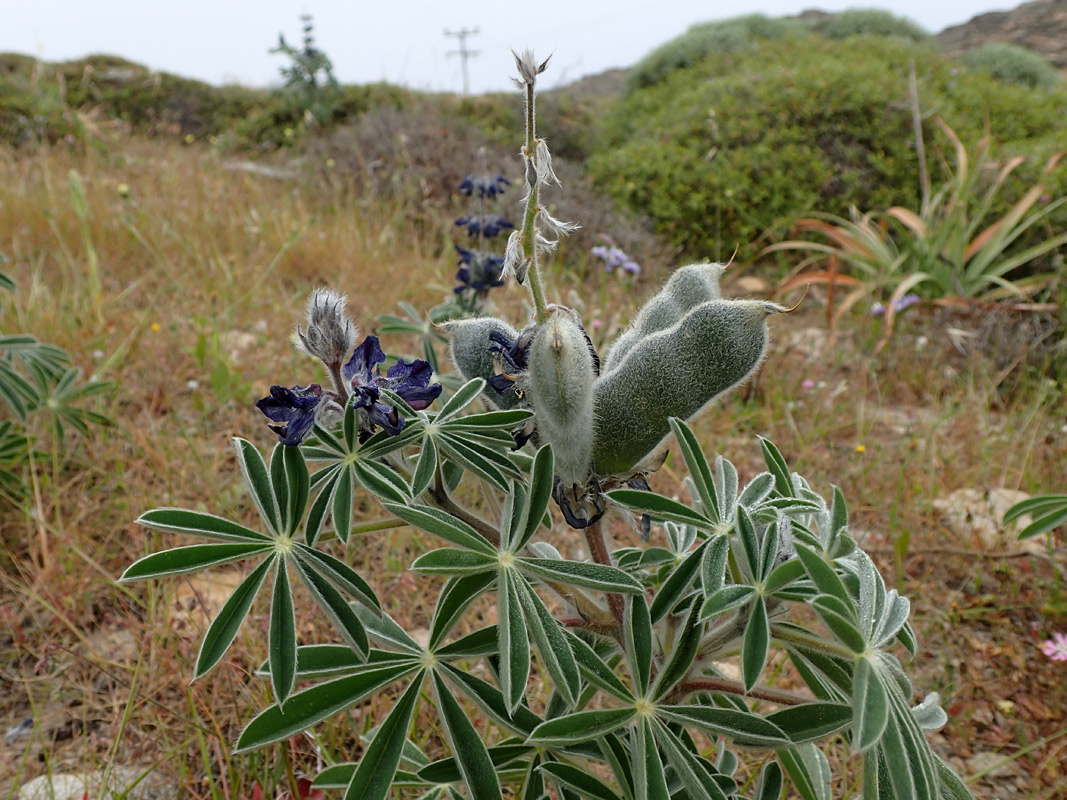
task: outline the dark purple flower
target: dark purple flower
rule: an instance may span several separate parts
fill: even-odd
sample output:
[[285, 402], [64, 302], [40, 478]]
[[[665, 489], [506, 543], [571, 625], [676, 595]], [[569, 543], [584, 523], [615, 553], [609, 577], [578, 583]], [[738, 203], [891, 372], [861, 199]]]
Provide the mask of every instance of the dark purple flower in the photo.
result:
[[491, 198], [503, 193], [510, 184], [509, 180], [502, 175], [483, 175], [477, 176], [469, 175], [464, 178], [459, 187], [459, 191], [466, 196], [490, 197]]
[[479, 250], [470, 250], [454, 245], [459, 257], [460, 268], [457, 273], [456, 278], [459, 284], [454, 290], [457, 294], [470, 290], [480, 294], [487, 293], [489, 289], [505, 285], [502, 279], [503, 263], [503, 255]]
[[292, 446], [300, 444], [313, 427], [318, 409], [323, 397], [322, 387], [316, 383], [305, 387], [295, 386], [290, 389], [276, 385], [270, 387], [270, 395], [256, 402], [257, 408], [276, 424], [269, 425], [270, 429], [278, 435], [282, 444]]
[[442, 390], [441, 384], [429, 384], [433, 370], [427, 362], [418, 359], [408, 362], [401, 359], [382, 376], [378, 365], [386, 360], [377, 336], [368, 336], [355, 349], [352, 356], [342, 369], [342, 378], [351, 385], [351, 401], [354, 407], [361, 410], [368, 429], [378, 425], [394, 436], [404, 428], [404, 420], [395, 408], [379, 401], [381, 388], [388, 389], [401, 397], [415, 410], [425, 409], [438, 397]]
[[472, 237], [482, 236], [488, 238], [492, 238], [500, 234], [503, 230], [514, 228], [514, 224], [502, 216], [489, 214], [465, 215], [455, 220], [455, 226], [466, 226], [468, 235]]

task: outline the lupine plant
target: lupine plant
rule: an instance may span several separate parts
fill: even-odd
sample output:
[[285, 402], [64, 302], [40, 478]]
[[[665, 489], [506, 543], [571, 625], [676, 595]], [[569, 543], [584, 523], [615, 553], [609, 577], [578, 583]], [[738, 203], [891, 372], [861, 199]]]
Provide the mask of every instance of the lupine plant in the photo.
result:
[[487, 242], [514, 228], [514, 224], [505, 217], [490, 211], [489, 203], [502, 195], [510, 184], [508, 179], [498, 174], [467, 175], [459, 186], [460, 193], [473, 200], [475, 211], [455, 219], [455, 225], [464, 228], [472, 243], [471, 248], [453, 245], [459, 257], [459, 268], [456, 275], [455, 299], [461, 313], [471, 313], [479, 311], [490, 290], [504, 285], [503, 274], [504, 254], [488, 249]]
[[[395, 700], [371, 730], [357, 761], [338, 760], [316, 776], [313, 786], [338, 789], [349, 800], [401, 794], [428, 798], [775, 799], [788, 795], [817, 800], [858, 795], [869, 800], [971, 798], [965, 785], [931, 748], [924, 734], [947, 721], [935, 693], [919, 703], [899, 656], [916, 648], [907, 599], [887, 587], [851, 534], [845, 500], [835, 487], [827, 500], [788, 466], [778, 447], [760, 439], [766, 469], [743, 484], [730, 460], [707, 457], [689, 421], [755, 370], [768, 347], [767, 318], [784, 310], [773, 303], [720, 297], [718, 264], [679, 268], [600, 359], [574, 310], [547, 303], [540, 262], [570, 226], [548, 216], [541, 195], [555, 179], [547, 146], [535, 131], [534, 88], [546, 66], [527, 52], [516, 58], [526, 111], [524, 224], [509, 239], [504, 269], [531, 294], [533, 317], [519, 328], [495, 316], [448, 322], [453, 363], [465, 382], [446, 399], [424, 360], [387, 362], [376, 337], [359, 338], [340, 295], [325, 289], [313, 294], [297, 345], [323, 363], [328, 385], [276, 386], [259, 404], [280, 440], [267, 457], [248, 440], [235, 439], [237, 463], [262, 522], [253, 528], [201, 511], [159, 507], [139, 517], [145, 527], [212, 540], [145, 556], [126, 570], [123, 580], [173, 575], [240, 560], [251, 568], [207, 629], [194, 671], [199, 679], [221, 661], [261, 590], [269, 596], [268, 655], [257, 674], [270, 685], [275, 703], [254, 716], [236, 741], [240, 751], [276, 744], [387, 690]], [[437, 544], [409, 566], [435, 583], [436, 606], [422, 642], [385, 611], [369, 580], [350, 566], [345, 551], [370, 536], [405, 524], [429, 533]], [[300, 582], [338, 634], [334, 644], [301, 644], [295, 622], [293, 584]], [[672, 441], [687, 472], [684, 501], [653, 492], [648, 483]], [[429, 704], [442, 735], [420, 750], [411, 726]], [[383, 516], [359, 520], [352, 507], [368, 494], [381, 503]], [[841, 766], [851, 753], [861, 764], [836, 781], [830, 764]]]

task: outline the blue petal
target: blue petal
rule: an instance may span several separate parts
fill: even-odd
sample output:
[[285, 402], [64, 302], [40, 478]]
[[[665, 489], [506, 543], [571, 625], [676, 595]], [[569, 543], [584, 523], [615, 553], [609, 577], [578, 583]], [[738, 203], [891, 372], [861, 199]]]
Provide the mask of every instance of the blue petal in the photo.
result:
[[315, 422], [317, 409], [322, 399], [322, 387], [316, 383], [305, 387], [295, 386], [290, 389], [277, 385], [270, 387], [270, 396], [263, 398], [256, 402], [256, 406], [266, 417], [279, 425], [269, 425], [270, 429], [278, 435], [282, 444], [293, 446], [300, 444], [311, 430]]
[[369, 334], [355, 349], [350, 359], [342, 368], [342, 376], [347, 381], [351, 381], [356, 385], [364, 386], [373, 384], [373, 367], [385, 361], [386, 357], [380, 346], [378, 337]]
[[402, 397], [413, 409], [418, 410], [426, 408], [440, 395], [442, 388], [440, 384], [430, 385], [429, 381], [432, 376], [432, 367], [428, 362], [418, 359], [408, 362], [400, 358], [388, 371], [382, 384]]

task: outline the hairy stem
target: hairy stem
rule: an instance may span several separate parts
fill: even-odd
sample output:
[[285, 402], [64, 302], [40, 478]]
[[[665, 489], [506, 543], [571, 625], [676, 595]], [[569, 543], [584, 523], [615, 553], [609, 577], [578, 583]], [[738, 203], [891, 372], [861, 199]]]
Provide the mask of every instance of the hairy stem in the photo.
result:
[[539, 325], [548, 319], [547, 303], [538, 268], [535, 220], [539, 205], [539, 182], [536, 175], [535, 92], [534, 85], [530, 83], [525, 86], [526, 140], [523, 150], [525, 173], [528, 188], [528, 192], [522, 230], [522, 243], [524, 256], [529, 265], [527, 278], [535, 309], [535, 320]]
[[440, 464], [438, 464], [435, 473], [434, 485], [430, 491], [430, 496], [437, 507], [458, 518], [467, 524], [480, 534], [494, 547], [500, 547], [500, 537], [496, 528], [489, 523], [458, 505], [451, 497], [445, 484]]
[[[585, 534], [592, 558], [596, 563], [606, 566], [613, 566], [600, 519], [585, 528]], [[620, 633], [623, 625], [624, 599], [620, 594], [607, 594], [607, 601]]]
[[813, 697], [808, 697], [782, 690], [758, 686], [746, 691], [743, 684], [739, 681], [721, 677], [708, 677], [685, 682], [679, 685], [665, 700], [663, 704], [668, 705], [679, 700], [686, 695], [698, 692], [719, 692], [768, 701], [779, 705], [792, 706], [801, 705], [815, 701]]

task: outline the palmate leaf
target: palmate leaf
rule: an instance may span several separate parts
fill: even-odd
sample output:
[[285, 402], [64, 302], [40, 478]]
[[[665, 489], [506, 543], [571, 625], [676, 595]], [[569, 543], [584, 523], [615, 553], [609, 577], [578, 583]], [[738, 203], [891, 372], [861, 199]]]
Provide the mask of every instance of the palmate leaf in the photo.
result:
[[519, 537], [513, 545], [513, 551], [517, 551], [526, 545], [537, 530], [545, 515], [552, 493], [554, 478], [554, 459], [551, 447], [544, 445], [536, 453], [530, 472], [529, 489], [519, 525]]
[[504, 696], [497, 687], [471, 674], [467, 671], [459, 669], [449, 664], [445, 664], [442, 670], [461, 692], [474, 702], [479, 708], [504, 729], [509, 730], [526, 738], [543, 720], [524, 705], [520, 705], [512, 711], [508, 709]]
[[135, 522], [151, 529], [165, 532], [196, 535], [208, 538], [232, 541], [264, 543], [274, 541], [271, 537], [224, 518], [203, 512], [177, 508], [159, 508], [145, 512]]
[[496, 578], [494, 573], [487, 572], [474, 575], [455, 578], [448, 581], [439, 594], [432, 620], [429, 641], [429, 650], [435, 650], [440, 645], [443, 639], [452, 629], [466, 608], [491, 585]]
[[194, 674], [194, 680], [200, 678], [219, 662], [234, 640], [255, 599], [263, 582], [275, 559], [266, 559], [243, 579], [213, 619], [201, 643]]
[[635, 579], [618, 568], [591, 563], [542, 558], [518, 558], [516, 562], [517, 568], [524, 573], [534, 577], [548, 580], [555, 583], [592, 589], [608, 593], [637, 594], [643, 591], [642, 585]]
[[620, 700], [626, 703], [634, 703], [635, 699], [628, 687], [623, 683], [607, 663], [597, 654], [593, 648], [577, 635], [568, 632], [572, 651], [579, 669], [585, 677], [588, 682]]
[[551, 677], [554, 688], [564, 699], [569, 707], [574, 707], [577, 701], [580, 689], [580, 676], [578, 667], [568, 639], [559, 624], [552, 616], [541, 600], [525, 581], [519, 580], [516, 583], [528, 629], [541, 655], [542, 662]]
[[669, 610], [673, 608], [692, 584], [704, 557], [704, 553], [711, 540], [706, 540], [683, 560], [679, 565], [674, 568], [659, 590], [650, 608], [650, 616], [653, 623], [657, 622], [665, 616]]
[[284, 709], [278, 705], [271, 706], [253, 718], [242, 732], [237, 743], [238, 752], [255, 749], [304, 731], [319, 722], [353, 705], [372, 693], [416, 671], [421, 665], [415, 657], [408, 660], [325, 682], [293, 694], [288, 698]]
[[498, 551], [469, 525], [448, 513], [432, 507], [414, 504], [404, 505], [386, 502], [382, 505], [388, 511], [413, 526], [438, 536], [459, 547], [478, 552], [496, 558]]
[[751, 607], [750, 615], [745, 628], [741, 653], [741, 672], [746, 691], [750, 691], [758, 682], [768, 658], [770, 646], [770, 630], [765, 599], [761, 596], [757, 596]]
[[639, 696], [645, 695], [649, 687], [652, 653], [653, 634], [648, 608], [643, 595], [636, 595], [629, 598], [623, 621], [623, 638], [624, 652], [627, 658], [635, 690]]
[[477, 552], [452, 548], [440, 548], [424, 554], [415, 560], [410, 567], [412, 571], [428, 574], [451, 576], [459, 576], [495, 572], [499, 565], [499, 559]]
[[239, 468], [261, 517], [273, 533], [282, 534], [281, 515], [267, 467], [258, 449], [251, 442], [237, 436], [233, 440]]
[[687, 799], [698, 800], [728, 800], [727, 795], [696, 757], [662, 722], [656, 720], [654, 724], [656, 738], [669, 764], [673, 767], [685, 790]]
[[375, 614], [380, 616], [381, 610], [380, 603], [372, 588], [357, 572], [344, 562], [328, 553], [317, 550], [297, 542], [294, 547], [294, 554], [317, 572], [325, 577], [339, 589], [345, 592]]
[[[458, 761], [455, 757], [449, 757], [425, 764], [417, 773], [419, 778], [432, 784], [457, 783], [464, 780]], [[486, 749], [494, 768], [498, 771], [519, 759], [534, 752], [534, 748], [517, 738], [512, 738]]]
[[511, 569], [501, 569], [498, 580], [498, 628], [501, 689], [509, 712], [514, 712], [524, 698], [530, 666], [530, 645], [527, 630], [521, 608], [521, 601], [517, 584], [520, 579]]
[[547, 747], [572, 745], [597, 739], [606, 735], [630, 723], [638, 715], [635, 707], [582, 711], [546, 721], [537, 726], [530, 735], [529, 742]]
[[802, 800], [832, 800], [832, 776], [827, 758], [819, 748], [810, 742], [797, 747], [784, 750], [777, 750], [776, 755]]
[[145, 556], [128, 567], [120, 578], [120, 581], [128, 581], [194, 572], [209, 567], [223, 564], [271, 551], [274, 544], [268, 543], [235, 542], [229, 543], [196, 544], [163, 551]]
[[275, 578], [272, 597], [268, 636], [268, 647], [272, 689], [279, 705], [283, 705], [295, 685], [297, 641], [295, 615], [292, 593], [288, 576], [288, 559], [280, 557], [275, 559]]
[[693, 602], [688, 616], [681, 630], [676, 637], [674, 648], [656, 679], [651, 693], [655, 699], [660, 700], [680, 681], [687, 675], [699, 651], [704, 626], [698, 621], [699, 603]]
[[823, 738], [844, 729], [852, 722], [852, 711], [850, 706], [840, 703], [813, 702], [785, 708], [767, 715], [766, 719], [781, 728], [795, 744]]
[[711, 520], [702, 514], [679, 502], [652, 492], [630, 489], [616, 489], [606, 493], [611, 500], [629, 509], [648, 515], [654, 519], [692, 525], [701, 530], [710, 531], [715, 527]]
[[558, 786], [567, 788], [572, 790], [582, 797], [592, 800], [620, 800], [620, 796], [588, 772], [571, 765], [558, 762], [551, 762], [540, 765], [539, 770]]
[[889, 697], [878, 671], [867, 657], [858, 659], [853, 677], [852, 706], [853, 718], [853, 734], [852, 745], [855, 752], [862, 753], [877, 744], [886, 729], [890, 715]]
[[719, 503], [711, 470], [694, 433], [684, 421], [672, 416], [669, 422], [685, 461], [697, 495], [693, 500], [700, 502], [700, 510], [711, 520], [717, 522], [722, 520]]
[[502, 798], [495, 767], [479, 734], [440, 676], [434, 671], [432, 678], [435, 699], [449, 745], [456, 760], [472, 800], [498, 800]]
[[339, 591], [325, 578], [317, 572], [311, 564], [297, 556], [294, 563], [302, 580], [314, 599], [352, 649], [365, 659], [369, 651], [369, 643], [366, 631], [359, 618]]
[[422, 685], [424, 673], [420, 672], [412, 682], [388, 715], [362, 757], [345, 792], [345, 800], [383, 800], [389, 793], [403, 753], [408, 731]]
[[777, 748], [790, 746], [791, 741], [781, 728], [756, 714], [735, 709], [706, 706], [682, 705], [680, 706], [661, 706], [657, 712], [661, 718], [677, 722], [683, 725], [695, 727], [713, 735], [727, 736], [738, 746], [760, 748]]
[[633, 751], [635, 795], [643, 800], [669, 800], [670, 794], [668, 789], [664, 767], [651, 728], [649, 718], [643, 718], [631, 730], [631, 740]]

